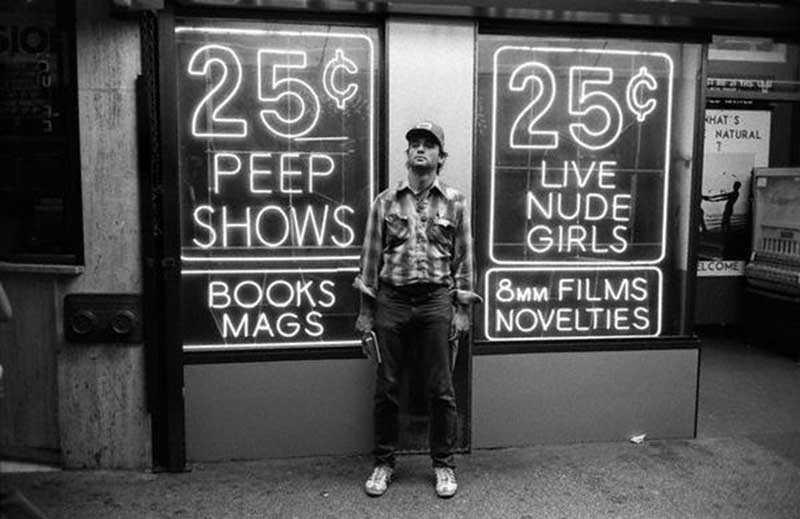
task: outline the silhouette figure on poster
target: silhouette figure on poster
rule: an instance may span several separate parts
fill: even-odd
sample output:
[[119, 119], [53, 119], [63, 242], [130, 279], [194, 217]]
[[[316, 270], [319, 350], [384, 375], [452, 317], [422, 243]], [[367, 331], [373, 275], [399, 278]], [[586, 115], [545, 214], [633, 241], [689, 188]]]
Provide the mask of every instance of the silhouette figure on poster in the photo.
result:
[[[733, 211], [733, 208], [739, 196], [739, 190], [741, 186], [741, 182], [735, 181], [732, 186], [733, 190], [729, 192], [715, 195], [703, 195], [702, 200], [713, 202], [725, 201], [725, 206], [723, 212], [721, 223], [721, 226], [723, 234], [727, 234], [730, 229], [730, 222]], [[707, 230], [704, 221], [702, 221], [703, 230]]]
[[[723, 210], [720, 226], [723, 249], [723, 257], [727, 257], [731, 247], [731, 218], [733, 214], [734, 206], [739, 197], [739, 191], [742, 185], [740, 181], [735, 181], [732, 186], [732, 190], [728, 192], [714, 195], [703, 195], [702, 200], [710, 202], [725, 202], [725, 206]], [[702, 232], [707, 233], [708, 229], [705, 222], [705, 214], [701, 207], [701, 218], [700, 220]]]

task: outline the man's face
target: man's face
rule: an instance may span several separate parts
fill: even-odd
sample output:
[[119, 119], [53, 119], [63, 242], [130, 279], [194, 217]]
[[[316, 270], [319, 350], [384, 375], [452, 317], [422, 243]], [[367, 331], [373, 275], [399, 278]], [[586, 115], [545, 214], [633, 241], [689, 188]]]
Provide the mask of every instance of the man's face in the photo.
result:
[[407, 163], [409, 167], [424, 169], [437, 169], [439, 165], [443, 164], [445, 157], [441, 154], [441, 150], [439, 144], [433, 137], [423, 134], [412, 135], [408, 142], [407, 157]]

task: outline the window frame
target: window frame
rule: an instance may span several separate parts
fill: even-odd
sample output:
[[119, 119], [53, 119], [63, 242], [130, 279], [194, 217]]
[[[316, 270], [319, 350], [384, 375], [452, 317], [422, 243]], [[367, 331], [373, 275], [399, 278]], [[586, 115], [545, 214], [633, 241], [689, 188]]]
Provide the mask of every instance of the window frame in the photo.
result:
[[[473, 355], [485, 355], [591, 351], [595, 352], [657, 350], [696, 348], [699, 340], [692, 332], [693, 322], [696, 263], [696, 242], [694, 233], [690, 232], [685, 246], [687, 267], [685, 279], [680, 280], [682, 285], [680, 332], [644, 338], [567, 339], [557, 340], [513, 341], [491, 340], [475, 335], [473, 339]], [[540, 38], [555, 37], [589, 39], [662, 41], [667, 43], [700, 45], [700, 69], [695, 84], [696, 107], [693, 118], [695, 130], [692, 147], [695, 158], [702, 152], [703, 137], [701, 132], [706, 96], [705, 80], [707, 64], [707, 45], [711, 37], [704, 32], [616, 27], [580, 27], [576, 25], [555, 24], [521, 25], [514, 23], [480, 20], [476, 36], [475, 115], [479, 113], [477, 57], [481, 36], [499, 36]], [[701, 179], [702, 157], [692, 162], [690, 183], [692, 204], [699, 203], [699, 183]], [[479, 256], [476, 260], [476, 276], [480, 277], [489, 269], [500, 266], [492, 262], [490, 258]], [[697, 224], [697, 215], [692, 211], [689, 215], [689, 228], [693, 229]], [[674, 246], [668, 239], [664, 246], [668, 260]], [[478, 201], [473, 199], [473, 219], [476, 224], [479, 217], [477, 211]], [[475, 320], [483, 319], [483, 308], [478, 308], [473, 316]], [[474, 135], [474, 148], [477, 154], [479, 140], [477, 130]], [[476, 228], [474, 233], [477, 242], [485, 233]], [[480, 172], [476, 166], [473, 182], [478, 182]], [[673, 309], [665, 304], [663, 308], [664, 313]]]

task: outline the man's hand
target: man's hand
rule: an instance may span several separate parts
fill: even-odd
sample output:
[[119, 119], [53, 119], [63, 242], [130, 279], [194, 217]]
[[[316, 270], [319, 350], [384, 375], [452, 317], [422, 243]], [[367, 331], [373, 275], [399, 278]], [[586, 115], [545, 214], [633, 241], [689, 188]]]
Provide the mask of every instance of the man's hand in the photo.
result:
[[373, 329], [374, 321], [374, 315], [365, 313], [360, 313], [357, 318], [355, 325], [356, 330], [363, 335], [369, 332]]
[[450, 338], [451, 340], [459, 338], [469, 332], [470, 324], [468, 306], [464, 305], [456, 305], [452, 320]]
[[376, 310], [376, 302], [374, 298], [366, 295], [362, 292], [360, 295], [360, 305], [359, 314], [354, 328], [362, 335], [372, 331], [374, 323], [374, 318]]

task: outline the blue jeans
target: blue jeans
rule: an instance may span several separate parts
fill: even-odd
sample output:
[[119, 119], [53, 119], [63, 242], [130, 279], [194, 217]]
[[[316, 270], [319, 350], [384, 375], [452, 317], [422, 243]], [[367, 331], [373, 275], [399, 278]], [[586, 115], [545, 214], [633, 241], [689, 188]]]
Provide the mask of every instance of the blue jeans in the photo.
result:
[[457, 411], [450, 362], [449, 336], [453, 310], [447, 287], [427, 284], [398, 287], [381, 284], [377, 297], [377, 308], [375, 327], [383, 362], [377, 366], [377, 374], [374, 403], [375, 446], [374, 451], [375, 463], [394, 466], [398, 435], [399, 388], [405, 349], [412, 347], [419, 347], [420, 368], [424, 371], [425, 389], [430, 412], [429, 433], [430, 453], [434, 467], [453, 467], [453, 451], [455, 447], [457, 432]]

